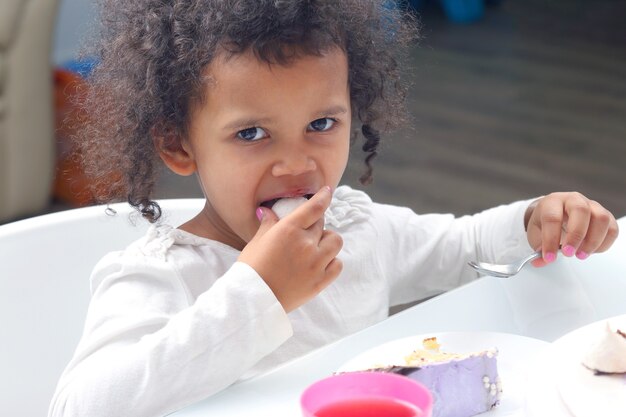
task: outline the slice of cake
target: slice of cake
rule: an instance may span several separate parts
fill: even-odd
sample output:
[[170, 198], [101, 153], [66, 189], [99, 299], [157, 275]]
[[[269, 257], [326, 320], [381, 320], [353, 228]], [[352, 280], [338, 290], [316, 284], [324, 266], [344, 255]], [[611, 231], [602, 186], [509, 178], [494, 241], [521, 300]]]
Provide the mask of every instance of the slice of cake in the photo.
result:
[[405, 363], [377, 368], [371, 371], [392, 372], [406, 376], [419, 382], [428, 388], [432, 394], [434, 400], [433, 417], [468, 417], [488, 411], [497, 406], [502, 392], [500, 379], [497, 370], [497, 348], [469, 354], [457, 354], [442, 352], [436, 338], [430, 338], [423, 341], [423, 349], [416, 350], [405, 358]]
[[602, 336], [592, 343], [591, 347], [586, 355], [583, 359], [583, 365], [599, 374], [626, 373], [626, 329], [623, 330], [618, 328], [612, 329], [610, 324], [607, 322], [603, 332]]

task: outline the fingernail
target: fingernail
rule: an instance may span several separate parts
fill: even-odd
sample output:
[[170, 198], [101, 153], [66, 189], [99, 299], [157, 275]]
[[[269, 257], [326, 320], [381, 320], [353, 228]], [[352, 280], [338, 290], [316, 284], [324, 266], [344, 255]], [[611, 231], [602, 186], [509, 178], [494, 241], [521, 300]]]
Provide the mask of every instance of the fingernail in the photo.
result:
[[570, 245], [567, 245], [562, 248], [562, 252], [565, 256], [570, 257], [574, 255], [575, 253], [575, 249], [574, 247]]
[[552, 252], [547, 252], [544, 256], [544, 260], [548, 263], [554, 262], [556, 259], [556, 254]]
[[256, 210], [256, 215], [259, 221], [262, 221], [264, 214], [263, 209], [260, 207], [259, 206]]
[[576, 253], [576, 257], [581, 260], [583, 260], [589, 257], [589, 254], [583, 251], [580, 251]]

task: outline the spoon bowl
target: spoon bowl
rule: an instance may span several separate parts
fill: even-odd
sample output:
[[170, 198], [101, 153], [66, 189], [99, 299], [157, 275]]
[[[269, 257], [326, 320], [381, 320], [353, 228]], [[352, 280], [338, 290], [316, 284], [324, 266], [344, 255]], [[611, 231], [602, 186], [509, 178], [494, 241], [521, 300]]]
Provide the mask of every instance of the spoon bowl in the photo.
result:
[[483, 262], [478, 262], [472, 261], [468, 262], [468, 265], [480, 273], [486, 275], [502, 278], [508, 278], [519, 273], [524, 266], [532, 260], [540, 258], [543, 252], [539, 250], [516, 262], [508, 264], [495, 264]]

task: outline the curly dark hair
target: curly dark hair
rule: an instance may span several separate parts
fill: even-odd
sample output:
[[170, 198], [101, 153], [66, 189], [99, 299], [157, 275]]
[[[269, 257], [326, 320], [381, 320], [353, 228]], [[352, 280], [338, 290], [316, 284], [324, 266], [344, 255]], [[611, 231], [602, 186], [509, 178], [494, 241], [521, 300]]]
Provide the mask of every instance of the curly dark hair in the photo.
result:
[[[99, 203], [126, 200], [153, 223], [162, 214], [152, 195], [161, 162], [153, 142], [154, 128], [176, 133], [171, 137], [186, 138], [191, 105], [202, 101], [206, 90], [203, 72], [221, 49], [233, 54], [251, 51], [263, 62], [284, 65], [301, 55], [319, 55], [336, 46], [347, 52], [349, 68], [349, 85], [353, 117], [364, 139], [367, 169], [360, 181], [365, 184], [372, 179], [371, 159], [376, 155], [381, 133], [397, 127], [407, 119], [405, 104], [406, 87], [400, 80], [400, 58], [405, 46], [417, 37], [416, 20], [393, 7], [387, 7], [379, 0], [100, 0], [100, 24], [92, 51], [99, 63], [90, 77], [90, 87], [82, 105], [90, 119], [79, 138], [85, 170], [93, 181]], [[352, 138], [353, 144], [359, 133], [355, 129]]]

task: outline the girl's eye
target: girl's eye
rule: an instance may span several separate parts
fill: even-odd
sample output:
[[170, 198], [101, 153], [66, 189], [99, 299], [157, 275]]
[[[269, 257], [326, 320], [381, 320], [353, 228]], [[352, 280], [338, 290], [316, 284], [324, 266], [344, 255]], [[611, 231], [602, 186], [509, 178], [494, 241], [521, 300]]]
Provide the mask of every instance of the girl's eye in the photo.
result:
[[245, 141], [255, 141], [267, 137], [266, 132], [261, 128], [257, 127], [253, 127], [242, 130], [237, 133], [237, 137]]
[[331, 118], [319, 118], [321, 119], [317, 119], [310, 123], [309, 128], [310, 126], [310, 130], [321, 132], [326, 131], [333, 127], [333, 126], [336, 122], [336, 120]]

